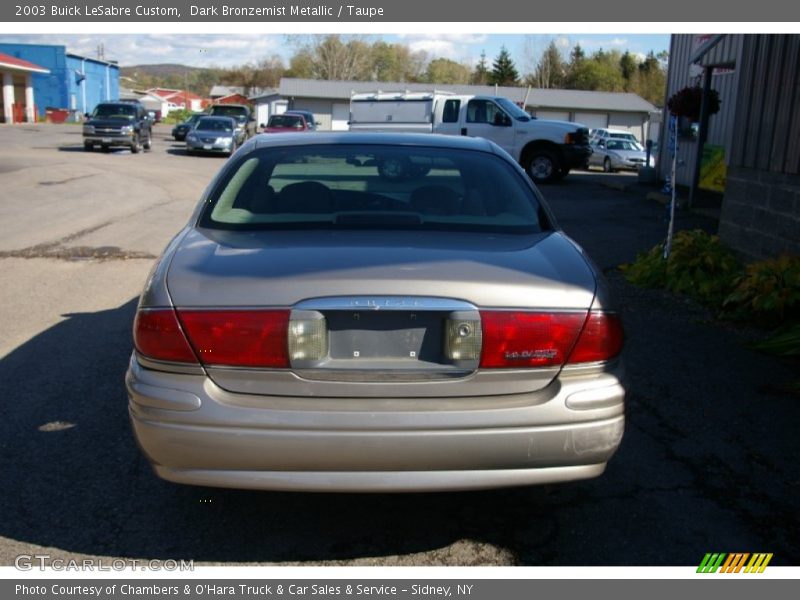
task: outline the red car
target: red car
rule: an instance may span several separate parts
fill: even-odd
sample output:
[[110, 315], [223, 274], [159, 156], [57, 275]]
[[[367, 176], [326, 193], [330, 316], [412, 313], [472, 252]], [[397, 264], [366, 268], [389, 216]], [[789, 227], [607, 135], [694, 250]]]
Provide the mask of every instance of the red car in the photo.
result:
[[311, 126], [304, 115], [287, 113], [271, 116], [268, 121], [266, 126], [263, 130], [264, 133], [306, 132], [313, 130], [313, 126]]

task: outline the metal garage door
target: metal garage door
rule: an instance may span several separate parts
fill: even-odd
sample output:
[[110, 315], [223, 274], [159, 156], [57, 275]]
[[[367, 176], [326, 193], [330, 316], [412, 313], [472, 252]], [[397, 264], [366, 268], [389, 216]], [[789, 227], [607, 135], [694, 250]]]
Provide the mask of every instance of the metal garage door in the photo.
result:
[[318, 126], [318, 130], [325, 131], [331, 130], [332, 104], [331, 100], [307, 98], [298, 98], [292, 104], [291, 109], [298, 110], [306, 110], [313, 113], [315, 121]]
[[569, 112], [567, 111], [536, 110], [534, 115], [538, 118], [543, 119], [560, 120], [565, 121], [569, 121]]
[[628, 131], [636, 136], [637, 140], [643, 142], [645, 134], [643, 125], [644, 121], [643, 116], [639, 114], [623, 113], [610, 113], [608, 128], [612, 129]]
[[333, 131], [345, 131], [349, 129], [348, 123], [350, 114], [349, 103], [333, 103], [332, 110], [332, 117], [331, 126]]
[[575, 115], [574, 121], [582, 124], [591, 129], [606, 128], [608, 124], [608, 117], [607, 113], [576, 112]]

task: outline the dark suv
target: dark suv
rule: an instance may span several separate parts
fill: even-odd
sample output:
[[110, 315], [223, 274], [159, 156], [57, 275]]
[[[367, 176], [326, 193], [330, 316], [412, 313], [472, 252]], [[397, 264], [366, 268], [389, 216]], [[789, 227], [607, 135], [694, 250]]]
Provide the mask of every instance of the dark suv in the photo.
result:
[[114, 147], [127, 147], [134, 153], [150, 149], [152, 142], [152, 121], [143, 105], [137, 102], [104, 102], [97, 105], [83, 127], [84, 150], [91, 151], [96, 146], [100, 146], [104, 151]]
[[210, 107], [208, 113], [212, 116], [220, 116], [231, 117], [235, 119], [237, 124], [237, 129], [244, 140], [256, 135], [256, 127], [255, 118], [252, 114], [249, 106], [241, 104], [217, 104]]

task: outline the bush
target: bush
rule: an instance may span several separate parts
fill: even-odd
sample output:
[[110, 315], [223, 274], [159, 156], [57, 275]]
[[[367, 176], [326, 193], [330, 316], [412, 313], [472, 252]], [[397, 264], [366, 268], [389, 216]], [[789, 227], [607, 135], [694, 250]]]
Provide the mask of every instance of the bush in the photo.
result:
[[754, 348], [763, 352], [777, 356], [788, 357], [800, 357], [800, 323], [795, 324], [782, 329], [767, 339], [754, 344]]
[[784, 256], [760, 261], [747, 265], [744, 274], [735, 280], [732, 291], [723, 302], [724, 315], [730, 318], [740, 320], [752, 320], [761, 325], [770, 327], [780, 325], [787, 322], [800, 320], [800, 257]]
[[163, 123], [168, 124], [175, 124], [180, 123], [186, 120], [192, 114], [192, 111], [185, 109], [178, 109], [169, 112], [167, 116], [163, 119]]
[[741, 274], [741, 265], [733, 252], [722, 244], [717, 236], [712, 236], [701, 230], [679, 232], [674, 236], [671, 253], [667, 260], [663, 260], [663, 245], [656, 246], [647, 252], [639, 254], [634, 263], [620, 267], [631, 283], [648, 287], [663, 287], [672, 291], [690, 296], [707, 306], [720, 307], [724, 299], [730, 294], [737, 276]]

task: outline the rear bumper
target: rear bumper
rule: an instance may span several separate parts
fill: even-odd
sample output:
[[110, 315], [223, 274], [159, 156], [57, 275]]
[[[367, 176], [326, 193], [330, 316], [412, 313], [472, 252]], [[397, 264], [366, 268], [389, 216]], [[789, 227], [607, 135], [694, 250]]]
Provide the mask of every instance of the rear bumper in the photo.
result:
[[[160, 477], [178, 483], [224, 487], [305, 491], [414, 491], [474, 489], [570, 481], [600, 475], [621, 441], [624, 425], [623, 404], [624, 392], [615, 374], [605, 373], [564, 382], [557, 379], [546, 389], [529, 395], [497, 396], [497, 408], [458, 409], [458, 399], [449, 398], [440, 410], [432, 398], [429, 407], [401, 410], [402, 400], [361, 399], [357, 400], [294, 398], [232, 394], [221, 389], [204, 375], [175, 375], [145, 369], [132, 358], [126, 381], [133, 429], [140, 446]], [[577, 401], [578, 410], [567, 407], [568, 398]]]

